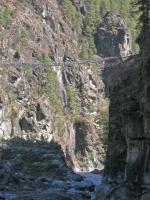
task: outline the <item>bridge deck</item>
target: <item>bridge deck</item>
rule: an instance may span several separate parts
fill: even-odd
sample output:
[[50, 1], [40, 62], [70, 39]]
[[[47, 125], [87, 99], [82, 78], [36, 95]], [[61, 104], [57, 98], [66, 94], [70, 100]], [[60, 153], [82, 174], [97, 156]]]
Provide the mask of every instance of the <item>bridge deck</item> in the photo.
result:
[[79, 65], [84, 64], [105, 64], [107, 62], [111, 61], [115, 61], [120, 60], [121, 62], [121, 58], [117, 57], [105, 57], [107, 58], [103, 58], [100, 60], [77, 60], [73, 61], [57, 62], [50, 62], [52, 63], [45, 62], [35, 61], [37, 62], [30, 61], [26, 62], [16, 61], [12, 61], [4, 60], [0, 61], [0, 63], [1, 65], [22, 67], [37, 67], [54, 66], [73, 66], [77, 64]]

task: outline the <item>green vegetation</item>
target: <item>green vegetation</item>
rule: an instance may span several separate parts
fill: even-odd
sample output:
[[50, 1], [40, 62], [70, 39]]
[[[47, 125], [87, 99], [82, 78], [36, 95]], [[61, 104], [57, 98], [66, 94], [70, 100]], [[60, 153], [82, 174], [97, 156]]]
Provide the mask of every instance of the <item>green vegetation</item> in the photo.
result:
[[91, 113], [95, 111], [95, 106], [94, 108], [93, 102], [89, 102], [88, 105], [88, 111]]
[[106, 149], [107, 145], [108, 138], [109, 128], [109, 114], [108, 110], [100, 110], [100, 112], [98, 118], [98, 123], [100, 127], [100, 138], [103, 144], [105, 149]]
[[67, 86], [66, 89], [68, 100], [68, 105], [70, 109], [70, 112], [75, 115], [81, 112], [81, 104], [78, 98], [78, 96], [75, 90], [72, 86]]
[[71, 21], [73, 25], [73, 26], [76, 30], [78, 34], [81, 34], [82, 30], [82, 20], [81, 13], [77, 11], [75, 7], [70, 0], [63, 0], [62, 4], [63, 4], [64, 9], [65, 13], [67, 16]]
[[5, 9], [0, 10], [0, 26], [4, 26], [4, 27], [9, 25], [11, 21], [11, 13], [9, 9], [5, 8]]
[[27, 37], [28, 35], [26, 29], [22, 29], [20, 33], [20, 40], [23, 45], [26, 45], [27, 43]]
[[63, 110], [63, 105], [58, 95], [57, 75], [55, 71], [53, 71], [53, 69], [49, 66], [48, 68], [47, 66], [46, 72], [47, 76], [48, 84], [47, 90], [50, 101], [52, 107], [52, 111], [54, 115], [54, 122], [56, 126], [60, 131], [62, 133], [63, 133], [65, 122]]
[[82, 40], [81, 45], [80, 54], [79, 54], [81, 58], [86, 59], [91, 58], [95, 53], [96, 55], [96, 49], [93, 38], [89, 37], [84, 37]]
[[101, 118], [99, 118], [100, 122], [101, 126], [102, 126], [103, 136], [102, 137], [104, 146], [107, 146], [108, 135], [109, 131], [109, 124], [108, 113], [101, 113], [99, 117]]
[[27, 2], [26, 0], [17, 0], [16, 3], [16, 7], [17, 5], [18, 9], [22, 9], [25, 10], [25, 8], [26, 8], [28, 3]]
[[95, 31], [95, 26], [98, 22], [99, 24], [100, 18], [100, 0], [82, 0], [82, 1], [86, 7], [87, 9], [87, 13], [84, 27], [84, 31], [85, 35], [89, 33], [93, 33], [94, 29]]
[[24, 68], [23, 66], [23, 71], [24, 75], [26, 78], [28, 82], [32, 82], [32, 80], [33, 68], [29, 66], [25, 66]]
[[42, 55], [38, 56], [38, 60], [41, 62], [46, 63], [44, 64], [50, 65], [51, 64], [51, 60], [48, 54], [42, 53]]
[[81, 1], [86, 8], [86, 14], [84, 17], [81, 13], [72, 2], [72, 0], [62, 0], [62, 4], [64, 8], [64, 11], [66, 15], [70, 20], [72, 22], [73, 26], [76, 30], [76, 31], [80, 36], [82, 32], [81, 40], [80, 57], [83, 58], [89, 58], [93, 56], [96, 53], [93, 35], [95, 29], [97, 25], [101, 22], [103, 17], [108, 11], [112, 11], [119, 14], [124, 18], [128, 25], [130, 30], [131, 30], [133, 39], [133, 46], [134, 52], [138, 52], [138, 46], [135, 41], [140, 31], [138, 26], [137, 28], [139, 15], [138, 11], [135, 15], [133, 12], [133, 9], [131, 4], [132, 0], [123, 0], [125, 1], [119, 0], [81, 0]]
[[150, 1], [148, 0], [132, 0], [132, 4], [134, 9], [134, 13], [139, 13], [138, 20], [140, 29], [140, 33], [137, 40], [139, 44], [140, 48], [142, 54], [149, 55], [150, 49]]
[[48, 54], [42, 53], [38, 58], [39, 61], [44, 63], [46, 67], [45, 71], [46, 73], [47, 80], [47, 84], [46, 91], [49, 97], [50, 102], [52, 111], [53, 113], [53, 121], [55, 125], [59, 130], [59, 131], [62, 135], [65, 127], [65, 118], [63, 110], [63, 105], [60, 98], [58, 94], [58, 83], [57, 76], [56, 72], [52, 69], [51, 64], [51, 60]]

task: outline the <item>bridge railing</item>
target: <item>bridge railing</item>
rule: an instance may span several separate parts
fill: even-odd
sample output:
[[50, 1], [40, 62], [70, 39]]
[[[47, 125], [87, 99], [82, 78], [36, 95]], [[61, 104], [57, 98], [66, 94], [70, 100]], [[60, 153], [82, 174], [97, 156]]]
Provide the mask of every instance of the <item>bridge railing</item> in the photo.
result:
[[25, 61], [27, 62], [20, 61], [16, 61], [2, 60], [1, 59], [0, 64], [9, 66], [20, 67], [37, 67], [54, 66], [73, 66], [77, 64], [79, 65], [84, 64], [103, 64], [107, 62], [120, 60], [121, 62], [122, 58], [124, 60], [128, 58], [129, 57], [120, 58], [122, 57], [106, 57], [101, 59], [95, 60], [78, 60], [61, 62], [53, 62], [55, 61], [48, 63], [49, 62], [45, 62], [35, 61], [36, 62], [30, 61]]

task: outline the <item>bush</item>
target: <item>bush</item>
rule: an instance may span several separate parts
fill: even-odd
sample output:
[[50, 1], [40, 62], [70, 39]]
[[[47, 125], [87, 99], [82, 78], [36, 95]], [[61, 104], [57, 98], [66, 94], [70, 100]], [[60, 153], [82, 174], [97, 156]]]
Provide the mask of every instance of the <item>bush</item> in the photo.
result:
[[83, 59], [86, 59], [91, 58], [95, 53], [96, 55], [96, 48], [94, 43], [94, 39], [92, 38], [85, 38], [87, 37], [83, 38], [82, 42], [81, 43], [81, 47], [79, 56]]
[[10, 24], [11, 20], [11, 14], [10, 10], [9, 10], [6, 8], [0, 11], [0, 25], [3, 26], [8, 26]]
[[108, 138], [109, 130], [109, 115], [108, 111], [100, 111], [98, 118], [98, 122], [101, 130], [100, 137], [103, 143], [105, 150], [106, 150]]
[[67, 86], [66, 89], [68, 101], [68, 105], [70, 109], [70, 112], [73, 114], [77, 114], [81, 112], [81, 104], [79, 98], [78, 100], [78, 96], [75, 90], [76, 89], [71, 86]]
[[39, 61], [44, 63], [50, 66], [51, 64], [51, 60], [48, 54], [43, 53], [42, 55], [38, 56], [38, 59]]
[[26, 45], [27, 43], [27, 37], [28, 35], [26, 30], [24, 29], [22, 29], [20, 33], [20, 40], [22, 44]]

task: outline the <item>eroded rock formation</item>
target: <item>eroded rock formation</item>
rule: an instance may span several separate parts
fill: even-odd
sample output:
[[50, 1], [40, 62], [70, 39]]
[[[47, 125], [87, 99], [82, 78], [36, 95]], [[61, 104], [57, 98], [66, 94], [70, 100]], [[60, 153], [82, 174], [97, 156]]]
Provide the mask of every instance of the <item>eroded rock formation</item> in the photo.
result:
[[[84, 65], [80, 66], [69, 66], [61, 68], [61, 67], [50, 69], [50, 75], [56, 76], [56, 79], [51, 79], [47, 80], [47, 72], [39, 68], [28, 68], [21, 69], [17, 67], [5, 66], [1, 66], [1, 84], [0, 88], [1, 94], [0, 111], [1, 115], [0, 122], [0, 136], [1, 140], [7, 140], [16, 137], [24, 139], [36, 140], [49, 141], [53, 138], [61, 144], [64, 151], [69, 157], [68, 162], [74, 167], [85, 169], [103, 168], [103, 164], [105, 153], [103, 146], [103, 141], [100, 139], [103, 138], [103, 127], [107, 121], [108, 102], [104, 95], [104, 84], [102, 80], [100, 82], [97, 72], [93, 70], [91, 66]], [[57, 87], [56, 91], [52, 92], [49, 89], [49, 84]], [[79, 141], [83, 142], [82, 148], [79, 147], [80, 143]], [[51, 86], [50, 89], [54, 90]]]
[[130, 31], [129, 31], [126, 23], [120, 15], [114, 14], [113, 12], [109, 12], [104, 16], [103, 21], [97, 28], [97, 30], [95, 36], [95, 43], [97, 48], [98, 54], [103, 56], [106, 57], [127, 57], [131, 55], [132, 53], [132, 39]]
[[[110, 94], [111, 103], [110, 108], [110, 135], [105, 173], [114, 180], [121, 181], [124, 186], [120, 189], [125, 191], [130, 188], [126, 187], [124, 180], [134, 186], [133, 182], [140, 181], [148, 167], [148, 159], [144, 160], [144, 168], [140, 171], [142, 175], [137, 173], [145, 153], [147, 159], [149, 155], [149, 149], [145, 141], [148, 133], [148, 117], [145, 118], [142, 116], [148, 116], [148, 103], [144, 101], [142, 97], [148, 93], [148, 84], [143, 78], [143, 74], [148, 72], [138, 64], [135, 68], [135, 63], [130, 60], [132, 68], [126, 67], [128, 63], [118, 67], [118, 72], [115, 76], [111, 75], [111, 80], [104, 80], [103, 71], [108, 75], [112, 69], [104, 70], [104, 64], [79, 64], [78, 62], [78, 38], [72, 26], [68, 20], [64, 15], [59, 3], [55, 0], [42, 0], [28, 1], [11, 0], [9, 1], [1, 0], [0, 5], [0, 9], [9, 11], [11, 16], [11, 22], [1, 28], [1, 38], [0, 55], [1, 59], [11, 63], [12, 61], [16, 63], [15, 66], [0, 64], [0, 137], [2, 149], [5, 149], [2, 155], [0, 170], [5, 175], [1, 177], [3, 182], [1, 186], [4, 192], [12, 189], [12, 192], [20, 191], [25, 192], [35, 188], [38, 193], [34, 194], [35, 199], [41, 198], [56, 192], [53, 199], [90, 199], [89, 192], [95, 190], [90, 182], [89, 187], [80, 185], [81, 177], [75, 175], [67, 165], [77, 170], [86, 170], [103, 169], [106, 148], [106, 144], [108, 119], [108, 100], [106, 97], [106, 92]], [[105, 16], [103, 23], [98, 27], [95, 39], [97, 45], [98, 53], [105, 57], [125, 57], [131, 55], [131, 37], [126, 25], [120, 16], [109, 13]], [[18, 62], [25, 62], [27, 61], [40, 61], [40, 63], [45, 63], [45, 67], [19, 67]], [[52, 170], [58, 168], [59, 175], [52, 183], [50, 179], [45, 178], [45, 176], [52, 176]], [[77, 1], [72, 1], [78, 9], [84, 13], [87, 10]], [[53, 183], [52, 191], [41, 195], [39, 192], [48, 188]], [[61, 150], [51, 143], [53, 140], [61, 145]], [[61, 64], [51, 67], [51, 60]], [[116, 198], [120, 191], [115, 191], [115, 195], [110, 198]], [[54, 160], [49, 166], [46, 159]], [[135, 166], [137, 170], [134, 175], [131, 172]], [[23, 142], [24, 148], [19, 146], [19, 141]], [[45, 144], [40, 148], [37, 147], [41, 142]], [[16, 167], [21, 164], [25, 166], [21, 169]], [[31, 172], [40, 173], [32, 177]], [[145, 134], [141, 137], [140, 133], [142, 130]], [[55, 191], [53, 187], [58, 187], [59, 191]], [[41, 162], [44, 170], [40, 171]], [[36, 188], [31, 186], [37, 182]], [[101, 191], [97, 194], [102, 198]], [[18, 155], [16, 148], [21, 151]], [[28, 176], [23, 178], [27, 171]], [[17, 195], [12, 198], [21, 198]], [[8, 167], [9, 177], [7, 174], [7, 166]], [[67, 191], [67, 196], [62, 195]], [[47, 155], [48, 147], [50, 155]], [[137, 189], [138, 195], [141, 191]], [[65, 157], [67, 164], [65, 164], [64, 157]], [[145, 185], [150, 182], [143, 182]], [[132, 114], [128, 116], [130, 110]], [[33, 145], [33, 150], [29, 147]], [[37, 154], [41, 156], [39, 159]], [[124, 192], [124, 195], [129, 195]]]
[[43, 55], [52, 59], [58, 62], [62, 61], [65, 54], [74, 58], [77, 56], [77, 38], [75, 33], [72, 29], [72, 25], [69, 22], [65, 17], [63, 13], [57, 0], [51, 0], [41, 1], [37, 0], [33, 1], [24, 1], [10, 0], [9, 2], [2, 0], [0, 3], [0, 8], [3, 12], [6, 8], [9, 18], [10, 18], [4, 28], [1, 27], [1, 39], [0, 54], [1, 58], [4, 58], [10, 60], [14, 58], [15, 59], [23, 61], [28, 60], [41, 60]]
[[[0, 82], [0, 139], [7, 140], [16, 137], [20, 137], [24, 139], [49, 141], [53, 138], [61, 144], [69, 164], [79, 169], [85, 169], [103, 168], [103, 163], [105, 154], [104, 145], [103, 134], [105, 123], [108, 119], [108, 101], [105, 97], [105, 92], [103, 79], [99, 77], [104, 66], [102, 65], [95, 65], [71, 63], [72, 59], [74, 62], [78, 57], [78, 38], [67, 18], [65, 17], [59, 1], [54, 0], [38, 1], [28, 1], [10, 0], [9, 2], [2, 0], [0, 6], [2, 12], [6, 13], [9, 19], [6, 24], [1, 27], [1, 46], [0, 55], [1, 59], [10, 62], [15, 62], [16, 66], [5, 66], [1, 63], [0, 74], [1, 77]], [[22, 68], [17, 65], [18, 62], [35, 61], [40, 61], [49, 65], [52, 59], [61, 65], [49, 69], [49, 72], [44, 69], [26, 67]], [[78, 147], [76, 140], [81, 138], [84, 140], [84, 151]], [[64, 67], [61, 62], [68, 61]], [[81, 127], [82, 131], [78, 131]]]

